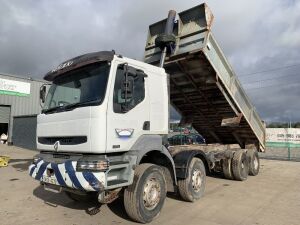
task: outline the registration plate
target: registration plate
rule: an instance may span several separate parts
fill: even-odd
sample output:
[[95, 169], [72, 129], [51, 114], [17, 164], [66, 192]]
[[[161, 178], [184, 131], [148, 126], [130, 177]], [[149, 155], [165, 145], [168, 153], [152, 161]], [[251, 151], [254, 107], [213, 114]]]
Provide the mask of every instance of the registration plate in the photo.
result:
[[44, 183], [44, 189], [48, 191], [50, 191], [56, 193], [60, 193], [62, 191], [62, 187], [61, 187], [57, 185], [46, 183]]
[[58, 183], [55, 177], [43, 176], [43, 182], [51, 184], [58, 185]]

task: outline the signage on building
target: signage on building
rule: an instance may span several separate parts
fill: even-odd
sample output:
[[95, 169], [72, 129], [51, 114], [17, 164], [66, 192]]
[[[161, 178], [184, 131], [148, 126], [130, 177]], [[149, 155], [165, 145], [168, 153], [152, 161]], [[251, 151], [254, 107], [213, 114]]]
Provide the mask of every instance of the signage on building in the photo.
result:
[[266, 146], [269, 147], [300, 147], [300, 129], [298, 128], [267, 128], [266, 131]]
[[29, 96], [30, 94], [30, 84], [31, 83], [18, 81], [5, 79], [0, 78], [0, 94], [5, 95], [24, 96]]

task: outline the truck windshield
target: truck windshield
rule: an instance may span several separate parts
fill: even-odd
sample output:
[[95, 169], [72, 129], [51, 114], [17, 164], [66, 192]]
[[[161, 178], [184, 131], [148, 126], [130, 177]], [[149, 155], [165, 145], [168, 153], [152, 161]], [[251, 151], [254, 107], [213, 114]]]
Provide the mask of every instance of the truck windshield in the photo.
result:
[[109, 74], [110, 66], [107, 62], [103, 63], [93, 64], [70, 72], [55, 79], [48, 92], [42, 112], [45, 113], [52, 112], [65, 111], [63, 110], [79, 107], [98, 104], [101, 104], [104, 98]]

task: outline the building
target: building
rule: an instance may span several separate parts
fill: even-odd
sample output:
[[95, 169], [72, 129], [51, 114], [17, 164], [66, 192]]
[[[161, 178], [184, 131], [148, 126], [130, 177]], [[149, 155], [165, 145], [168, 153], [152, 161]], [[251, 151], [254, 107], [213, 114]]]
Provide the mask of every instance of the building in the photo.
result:
[[8, 144], [12, 144], [17, 146], [30, 148], [31, 149], [35, 149], [36, 143], [35, 144], [36, 128], [36, 116], [41, 110], [40, 102], [39, 97], [39, 91], [41, 86], [47, 82], [45, 81], [29, 78], [20, 77], [12, 75], [0, 73], [0, 135], [4, 134], [3, 133], [8, 135]]

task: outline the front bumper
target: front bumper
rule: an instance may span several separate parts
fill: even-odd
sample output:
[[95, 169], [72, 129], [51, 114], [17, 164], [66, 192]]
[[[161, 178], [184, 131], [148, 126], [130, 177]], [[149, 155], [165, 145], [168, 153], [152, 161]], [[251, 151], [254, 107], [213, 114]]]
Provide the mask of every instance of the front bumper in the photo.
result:
[[47, 162], [41, 159], [39, 159], [36, 163], [29, 166], [29, 175], [35, 179], [42, 182], [56, 185], [67, 188], [76, 189], [82, 191], [103, 191], [106, 183], [106, 177], [105, 172], [79, 171], [81, 172], [76, 171], [77, 161], [73, 161], [69, 160], [59, 164]]

